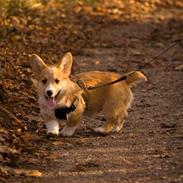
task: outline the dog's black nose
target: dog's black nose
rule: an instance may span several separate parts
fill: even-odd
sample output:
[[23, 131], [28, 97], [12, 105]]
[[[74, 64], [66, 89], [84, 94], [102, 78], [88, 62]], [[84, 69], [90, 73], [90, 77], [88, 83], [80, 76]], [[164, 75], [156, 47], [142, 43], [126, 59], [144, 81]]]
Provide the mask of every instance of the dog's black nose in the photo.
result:
[[53, 94], [52, 90], [47, 90], [47, 96], [51, 97]]

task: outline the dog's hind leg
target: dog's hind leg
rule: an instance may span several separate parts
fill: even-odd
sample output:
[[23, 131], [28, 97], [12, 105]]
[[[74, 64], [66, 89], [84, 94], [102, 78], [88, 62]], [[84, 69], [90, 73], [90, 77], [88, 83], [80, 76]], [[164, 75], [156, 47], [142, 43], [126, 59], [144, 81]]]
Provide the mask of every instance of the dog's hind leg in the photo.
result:
[[124, 120], [127, 116], [127, 112], [122, 112], [118, 117], [114, 118], [107, 118], [107, 120], [102, 126], [95, 129], [96, 132], [103, 133], [115, 132], [119, 132], [123, 127], [124, 123]]
[[119, 113], [121, 112], [114, 109], [113, 111], [113, 109], [109, 110], [107, 108], [107, 111], [104, 105], [103, 114], [104, 112], [104, 117], [106, 120], [106, 121], [102, 126], [95, 128], [95, 131], [101, 133], [107, 133], [112, 132], [114, 128], [118, 125], [119, 121], [119, 117], [118, 113]]
[[94, 129], [96, 131], [94, 132], [101, 133], [107, 133], [112, 132], [112, 131], [115, 126], [115, 120], [111, 119], [112, 120], [107, 120], [103, 125]]
[[125, 117], [126, 119], [128, 117], [128, 113], [125, 111], [126, 112], [122, 112], [117, 121], [117, 122], [114, 127], [112, 131], [115, 132], [119, 132], [123, 127], [125, 121]]
[[106, 119], [106, 124], [105, 122], [102, 126], [95, 129], [96, 132], [105, 133], [114, 132], [118, 132], [122, 129], [124, 122], [124, 118], [127, 117], [127, 109], [128, 105], [125, 105], [121, 102], [116, 101], [112, 102], [111, 99], [104, 104], [103, 109], [104, 118]]

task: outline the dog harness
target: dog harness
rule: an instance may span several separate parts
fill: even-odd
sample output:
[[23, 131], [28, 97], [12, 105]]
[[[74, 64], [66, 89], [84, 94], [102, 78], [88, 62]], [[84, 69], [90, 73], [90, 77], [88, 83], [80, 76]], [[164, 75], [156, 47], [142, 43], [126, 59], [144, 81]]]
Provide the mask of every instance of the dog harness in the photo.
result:
[[78, 102], [78, 98], [75, 98], [70, 107], [57, 107], [54, 111], [56, 118], [61, 119], [67, 120], [67, 115], [71, 112], [72, 112], [76, 109]]

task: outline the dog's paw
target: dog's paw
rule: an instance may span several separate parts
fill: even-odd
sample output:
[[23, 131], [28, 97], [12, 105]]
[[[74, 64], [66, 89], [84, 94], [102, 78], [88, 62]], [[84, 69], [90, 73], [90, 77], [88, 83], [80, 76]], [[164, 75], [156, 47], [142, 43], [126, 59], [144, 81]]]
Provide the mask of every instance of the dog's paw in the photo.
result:
[[50, 134], [58, 136], [59, 132], [59, 125], [57, 121], [50, 121], [45, 124], [47, 128], [47, 134], [49, 137]]
[[49, 135], [52, 136], [50, 135], [57, 136], [59, 135], [59, 129], [56, 129], [52, 130], [47, 130], [47, 132], [46, 132], [49, 137]]
[[98, 127], [93, 130], [97, 133], [106, 133], [105, 129], [101, 126], [102, 127]]
[[58, 134], [48, 133], [46, 135], [47, 140], [48, 139], [57, 139], [58, 138]]
[[123, 126], [121, 125], [114, 127], [112, 131], [113, 132], [117, 132], [121, 131], [121, 130]]
[[114, 127], [112, 131], [113, 132], [120, 132], [123, 127], [123, 124], [125, 123], [121, 123], [115, 126]]
[[68, 137], [73, 135], [77, 127], [70, 127], [66, 126], [62, 129], [61, 134], [63, 136], [67, 136]]

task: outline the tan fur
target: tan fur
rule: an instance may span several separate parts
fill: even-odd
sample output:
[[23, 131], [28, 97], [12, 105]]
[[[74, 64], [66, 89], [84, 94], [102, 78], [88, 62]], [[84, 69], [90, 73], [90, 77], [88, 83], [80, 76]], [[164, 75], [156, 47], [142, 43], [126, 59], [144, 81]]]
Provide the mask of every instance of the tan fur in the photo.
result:
[[142, 81], [147, 81], [147, 80], [146, 76], [139, 71], [135, 71], [135, 72], [132, 73], [134, 74], [129, 74], [133, 72], [128, 73], [129, 75], [126, 81], [129, 86], [130, 87], [134, 86]]
[[[58, 106], [69, 107], [76, 97], [78, 99], [76, 110], [70, 113], [67, 117], [67, 122], [64, 128], [61, 133], [66, 136], [71, 136], [74, 132], [81, 122], [83, 115], [91, 116], [96, 113], [102, 111], [107, 122], [102, 126], [95, 129], [97, 132], [106, 133], [114, 131], [120, 131], [123, 126], [124, 120], [128, 115], [127, 110], [131, 105], [133, 98], [132, 92], [130, 88], [136, 84], [142, 81], [146, 81], [147, 79], [141, 72], [137, 71], [127, 77], [127, 80], [122, 81], [112, 85], [96, 89], [90, 91], [81, 89], [76, 82], [78, 80], [83, 80], [86, 86], [96, 86], [108, 83], [117, 79], [122, 75], [110, 72], [106, 72], [94, 71], [77, 74], [70, 79], [69, 77], [72, 64], [72, 56], [70, 53], [66, 53], [62, 60], [56, 65], [52, 66], [48, 66], [36, 55], [32, 55], [32, 67], [36, 77], [36, 80], [34, 80], [34, 84], [37, 88], [39, 96], [39, 102], [41, 110], [42, 115], [46, 121], [57, 120], [54, 115], [54, 110], [50, 110], [47, 106], [44, 106], [44, 92], [47, 86], [51, 83], [55, 91], [61, 90], [61, 92], [57, 98], [56, 102]], [[44, 85], [41, 81], [46, 77], [48, 79], [48, 83]], [[61, 84], [55, 84], [55, 78], [59, 78]]]

